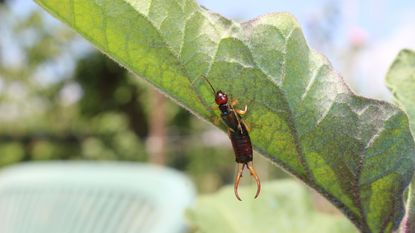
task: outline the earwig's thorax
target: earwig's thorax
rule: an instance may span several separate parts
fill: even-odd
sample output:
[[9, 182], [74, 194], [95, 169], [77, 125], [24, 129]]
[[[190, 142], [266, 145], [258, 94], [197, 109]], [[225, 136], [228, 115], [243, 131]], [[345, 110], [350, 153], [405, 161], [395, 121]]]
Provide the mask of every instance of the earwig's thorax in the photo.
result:
[[227, 116], [232, 113], [230, 112], [232, 111], [228, 104], [226, 103], [224, 104], [219, 105], [219, 108], [222, 114], [222, 116]]

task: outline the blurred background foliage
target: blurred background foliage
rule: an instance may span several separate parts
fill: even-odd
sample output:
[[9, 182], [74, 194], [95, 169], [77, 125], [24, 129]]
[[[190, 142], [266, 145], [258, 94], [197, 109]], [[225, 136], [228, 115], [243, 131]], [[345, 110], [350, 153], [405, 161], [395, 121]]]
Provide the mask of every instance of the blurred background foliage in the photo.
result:
[[[144, 82], [87, 44], [72, 31], [63, 25], [52, 20], [37, 8], [25, 15], [17, 15], [8, 9], [9, 3], [1, 5], [0, 13], [1, 23], [0, 28], [1, 34], [5, 35], [0, 41], [0, 167], [24, 161], [43, 160], [115, 160], [149, 162], [169, 166], [187, 173], [193, 179], [200, 193], [213, 192], [225, 184], [233, 183], [235, 165], [230, 143], [226, 135], [212, 126], [194, 117], [188, 112], [160, 94]], [[268, 169], [268, 162], [256, 155], [256, 164], [263, 180], [287, 176], [278, 169]]]

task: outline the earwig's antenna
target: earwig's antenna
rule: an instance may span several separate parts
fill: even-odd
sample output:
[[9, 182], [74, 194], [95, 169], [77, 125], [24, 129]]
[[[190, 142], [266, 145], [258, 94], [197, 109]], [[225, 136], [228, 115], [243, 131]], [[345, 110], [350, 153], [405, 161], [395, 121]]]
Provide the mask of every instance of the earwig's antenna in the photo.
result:
[[213, 91], [214, 94], [216, 94], [216, 92], [214, 88], [208, 79], [204, 76], [202, 76], [207, 82]]
[[213, 92], [215, 96], [216, 92], [213, 86], [207, 78], [208, 77], [206, 77], [202, 75], [203, 76], [200, 76], [200, 77], [193, 80], [191, 83], [193, 85], [198, 79], [199, 81], [199, 78], [202, 77], [204, 80], [205, 78], [205, 80], [209, 85], [213, 91]]

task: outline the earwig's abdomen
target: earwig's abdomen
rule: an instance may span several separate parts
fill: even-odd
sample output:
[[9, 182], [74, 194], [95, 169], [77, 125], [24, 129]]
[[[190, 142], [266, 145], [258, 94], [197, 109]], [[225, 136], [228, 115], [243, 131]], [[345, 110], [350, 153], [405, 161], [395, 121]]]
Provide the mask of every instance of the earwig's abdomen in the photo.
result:
[[241, 130], [234, 131], [230, 131], [229, 135], [231, 140], [232, 144], [235, 154], [235, 159], [237, 163], [247, 163], [252, 161], [253, 159], [253, 154], [251, 141], [248, 133], [244, 125], [242, 123], [242, 133]]

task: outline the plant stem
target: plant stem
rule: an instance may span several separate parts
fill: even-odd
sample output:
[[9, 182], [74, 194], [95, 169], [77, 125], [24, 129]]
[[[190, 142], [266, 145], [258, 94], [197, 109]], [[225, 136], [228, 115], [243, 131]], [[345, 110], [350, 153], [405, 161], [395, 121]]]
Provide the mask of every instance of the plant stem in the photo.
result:
[[152, 90], [151, 94], [152, 98], [152, 105], [151, 116], [149, 121], [150, 125], [149, 130], [149, 136], [146, 143], [148, 152], [150, 157], [150, 163], [153, 163], [161, 165], [165, 165], [166, 161], [165, 155], [166, 133], [165, 103], [166, 99], [163, 95], [156, 90]]

